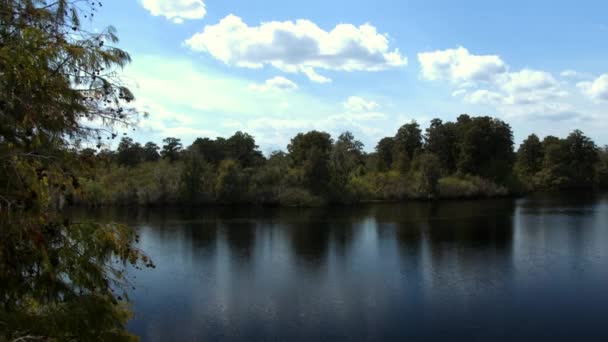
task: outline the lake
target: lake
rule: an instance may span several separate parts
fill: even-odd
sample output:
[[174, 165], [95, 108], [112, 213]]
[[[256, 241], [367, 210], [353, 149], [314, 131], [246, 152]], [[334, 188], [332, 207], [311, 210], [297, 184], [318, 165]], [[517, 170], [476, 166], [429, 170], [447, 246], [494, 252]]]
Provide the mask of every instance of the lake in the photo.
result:
[[135, 315], [128, 328], [146, 341], [192, 341], [197, 340], [264, 341], [445, 340], [489, 341], [508, 340], [608, 340], [608, 196], [540, 195], [526, 198], [467, 201], [393, 203], [316, 209], [272, 208], [211, 208], [191, 210], [140, 210], [136, 212], [104, 214], [113, 219], [135, 225], [141, 234], [140, 246], [153, 258], [157, 268], [132, 271], [134, 289], [131, 294]]

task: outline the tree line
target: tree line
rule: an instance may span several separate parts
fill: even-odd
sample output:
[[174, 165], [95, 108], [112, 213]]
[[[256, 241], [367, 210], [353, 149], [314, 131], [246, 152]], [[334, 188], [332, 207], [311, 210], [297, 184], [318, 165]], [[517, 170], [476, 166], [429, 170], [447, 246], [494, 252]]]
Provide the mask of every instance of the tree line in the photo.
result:
[[73, 200], [89, 205], [183, 205], [247, 203], [289, 205], [320, 205], [330, 203], [352, 203], [361, 201], [415, 199], [485, 197], [510, 195], [542, 190], [597, 190], [606, 187], [608, 180], [608, 150], [599, 146], [577, 129], [564, 138], [548, 136], [541, 140], [532, 133], [515, 151], [512, 128], [502, 120], [486, 116], [475, 117], [463, 114], [453, 122], [433, 119], [424, 131], [416, 121], [401, 125], [394, 135], [380, 140], [372, 153], [365, 153], [363, 144], [347, 131], [333, 139], [329, 133], [317, 131], [302, 132], [292, 138], [285, 151], [275, 151], [266, 157], [260, 151], [252, 135], [239, 131], [227, 138], [197, 138], [191, 145], [184, 147], [179, 138], [167, 137], [160, 146], [151, 141], [141, 145], [125, 135], [115, 150], [86, 148], [72, 151], [83, 167], [81, 175], [82, 190]]

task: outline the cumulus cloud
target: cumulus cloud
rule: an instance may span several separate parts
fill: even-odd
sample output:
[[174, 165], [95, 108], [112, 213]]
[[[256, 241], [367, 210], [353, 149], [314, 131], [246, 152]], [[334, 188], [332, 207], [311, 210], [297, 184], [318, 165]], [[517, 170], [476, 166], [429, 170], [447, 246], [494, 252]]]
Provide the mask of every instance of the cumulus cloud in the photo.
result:
[[203, 18], [206, 14], [206, 10], [204, 2], [201, 0], [141, 0], [141, 4], [154, 16], [163, 16], [169, 20], [173, 21], [175, 23], [182, 23], [184, 20], [199, 19]]
[[594, 100], [603, 101], [608, 101], [608, 74], [603, 74], [594, 80], [589, 82], [578, 82], [577, 86], [585, 95]]
[[527, 69], [516, 72], [511, 72], [507, 73], [499, 80], [498, 84], [505, 94], [505, 102], [512, 104], [530, 104], [552, 99], [563, 97], [567, 95], [566, 91], [561, 89], [560, 85], [549, 72]]
[[297, 84], [290, 80], [284, 77], [278, 76], [267, 80], [262, 84], [251, 84], [249, 87], [250, 89], [263, 92], [268, 91], [286, 91], [299, 89], [298, 88]]
[[465, 47], [457, 47], [459, 48], [419, 53], [418, 59], [422, 69], [421, 74], [424, 79], [431, 80], [447, 80], [460, 83], [474, 81], [491, 81], [495, 76], [506, 72], [507, 66], [498, 55], [473, 55]]
[[356, 96], [351, 96], [342, 104], [347, 111], [352, 112], [371, 111], [376, 109], [380, 107], [379, 104], [373, 101], [368, 101], [360, 97]]
[[317, 70], [346, 71], [377, 71], [407, 65], [407, 58], [401, 55], [398, 49], [390, 49], [387, 35], [379, 33], [375, 27], [369, 24], [364, 24], [357, 27], [351, 24], [339, 24], [329, 31], [324, 30], [312, 21], [302, 19], [295, 21], [278, 21], [264, 22], [257, 26], [249, 26], [238, 16], [228, 15], [215, 25], [207, 25], [203, 30], [185, 41], [186, 45], [195, 51], [207, 53], [226, 64], [247, 68], [259, 68], [270, 65], [284, 72], [297, 72], [305, 74], [311, 81], [325, 83], [331, 81], [328, 77], [318, 74]]
[[502, 94], [484, 89], [480, 89], [468, 94], [464, 97], [465, 101], [472, 104], [489, 104], [496, 105], [504, 103], [504, 98]]
[[421, 75], [423, 79], [434, 81], [447, 81], [458, 88], [452, 94], [452, 96], [461, 97], [464, 102], [472, 104], [478, 104], [495, 106], [500, 111], [508, 111], [512, 113], [531, 113], [537, 111], [540, 103], [568, 96], [567, 92], [551, 73], [527, 68], [517, 71], [510, 71], [508, 65], [497, 55], [472, 55], [466, 48], [460, 47], [459, 48], [420, 53], [418, 57], [421, 67]]

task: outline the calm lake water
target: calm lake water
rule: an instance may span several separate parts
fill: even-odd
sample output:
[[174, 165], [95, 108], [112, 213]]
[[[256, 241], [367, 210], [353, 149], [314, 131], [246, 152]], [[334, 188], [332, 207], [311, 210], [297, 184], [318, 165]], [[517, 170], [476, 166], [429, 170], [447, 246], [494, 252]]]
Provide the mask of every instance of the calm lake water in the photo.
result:
[[132, 294], [135, 316], [128, 327], [145, 341], [234, 340], [241, 341], [464, 340], [470, 341], [527, 340], [608, 341], [608, 195], [591, 197], [546, 195], [514, 200], [510, 199], [429, 203], [380, 204], [349, 208], [303, 209], [222, 208], [187, 211], [163, 210], [141, 211], [127, 215], [114, 214], [113, 219], [125, 221], [139, 227], [141, 246], [155, 261], [157, 268], [133, 272], [135, 288]]

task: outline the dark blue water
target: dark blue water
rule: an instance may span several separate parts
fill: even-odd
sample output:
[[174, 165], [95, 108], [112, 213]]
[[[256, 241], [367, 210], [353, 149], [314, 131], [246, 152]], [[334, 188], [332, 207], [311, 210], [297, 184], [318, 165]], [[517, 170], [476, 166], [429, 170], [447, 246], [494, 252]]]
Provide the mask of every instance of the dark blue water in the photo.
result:
[[608, 196], [544, 196], [521, 199], [428, 203], [382, 204], [349, 208], [297, 209], [224, 208], [185, 211], [157, 210], [117, 217], [139, 226], [142, 247], [155, 261], [157, 268], [135, 272], [133, 300], [135, 316], [128, 327], [145, 341], [169, 341], [220, 340], [243, 341], [463, 340], [472, 341], [529, 340], [608, 341]]

